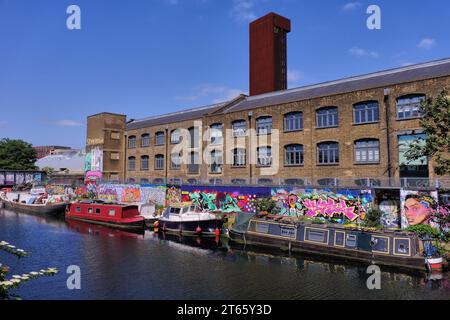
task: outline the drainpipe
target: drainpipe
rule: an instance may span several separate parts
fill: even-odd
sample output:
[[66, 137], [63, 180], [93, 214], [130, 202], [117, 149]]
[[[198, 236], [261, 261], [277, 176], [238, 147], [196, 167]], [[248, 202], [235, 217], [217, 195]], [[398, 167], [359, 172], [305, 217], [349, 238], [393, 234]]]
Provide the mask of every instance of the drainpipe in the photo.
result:
[[[123, 170], [124, 168], [124, 173], [123, 177], [124, 181], [122, 182], [126, 183], [127, 175], [127, 159], [128, 138], [127, 134], [124, 135], [125, 139], [125, 143], [124, 161]], [[119, 155], [120, 157], [120, 154]]]
[[249, 159], [249, 177], [250, 179], [249, 184], [252, 184], [253, 176], [252, 168], [253, 164], [251, 163], [253, 151], [252, 150], [252, 119], [253, 113], [251, 110], [248, 114], [249, 128], [249, 133], [248, 137], [249, 145], [249, 155], [248, 153]]
[[168, 140], [169, 142], [168, 135], [169, 137], [168, 130], [169, 132], [168, 126], [166, 126], [165, 131], [165, 180], [166, 186], [168, 183], [168, 163], [169, 159], [168, 150]]
[[389, 100], [391, 91], [389, 88], [385, 88], [387, 89], [384, 89], [384, 102], [385, 108], [386, 124], [387, 146], [387, 153], [388, 167], [388, 171], [389, 183], [391, 183], [392, 173], [392, 165], [391, 161], [392, 157], [391, 152], [391, 139], [390, 135], [391, 131], [390, 122], [390, 104]]

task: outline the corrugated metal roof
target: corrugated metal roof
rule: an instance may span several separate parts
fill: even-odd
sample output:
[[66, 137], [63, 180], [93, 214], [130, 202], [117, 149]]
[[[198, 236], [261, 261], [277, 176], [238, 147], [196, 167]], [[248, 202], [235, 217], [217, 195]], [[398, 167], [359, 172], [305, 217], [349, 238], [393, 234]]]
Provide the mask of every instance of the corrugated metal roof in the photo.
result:
[[159, 116], [151, 117], [133, 121], [127, 125], [127, 130], [134, 130], [148, 127], [152, 126], [168, 124], [172, 123], [197, 119], [201, 118], [203, 115], [215, 112], [226, 105], [229, 101], [221, 103], [191, 109], [189, 109]]
[[396, 84], [446, 76], [450, 76], [450, 58], [436, 61], [383, 71], [360, 76], [352, 77], [334, 81], [293, 89], [281, 91], [249, 97], [241, 102], [223, 110], [224, 113], [246, 110], [261, 107], [276, 105], [327, 96], [374, 88], [383, 87]]

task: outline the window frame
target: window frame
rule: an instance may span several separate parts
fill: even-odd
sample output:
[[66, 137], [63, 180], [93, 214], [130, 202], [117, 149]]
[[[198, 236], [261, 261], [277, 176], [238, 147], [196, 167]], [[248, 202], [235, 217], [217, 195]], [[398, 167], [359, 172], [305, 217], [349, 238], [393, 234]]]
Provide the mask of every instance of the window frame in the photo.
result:
[[[130, 156], [131, 157], [128, 157], [127, 161], [128, 163], [127, 167], [128, 171], [136, 171], [136, 157], [134, 156]], [[134, 164], [132, 168], [131, 166], [131, 162], [132, 163]]]
[[[165, 144], [165, 132], [161, 131], [155, 133], [155, 146], [164, 146]], [[158, 139], [162, 139], [162, 142], [159, 142]]]
[[[161, 154], [157, 154], [156, 156], [155, 154], [155, 170], [164, 170], [165, 166], [165, 156]], [[162, 167], [158, 166], [159, 161], [161, 161], [162, 165]]]
[[[135, 135], [131, 135], [133, 136], [129, 136], [128, 139], [127, 143], [128, 149], [133, 149], [137, 148], [137, 139]], [[133, 140], [133, 144], [132, 142]]]
[[[223, 152], [220, 150], [212, 150], [210, 153], [210, 162], [209, 166], [210, 174], [222, 174], [223, 172]], [[213, 164], [213, 159], [219, 159], [219, 161], [214, 163]], [[219, 168], [221, 170], [216, 171], [212, 168], [214, 168], [215, 165], [215, 168]], [[218, 156], [216, 155], [217, 153], [218, 155]], [[214, 158], [213, 156], [214, 153]]]
[[[151, 140], [150, 134], [146, 133], [147, 134], [142, 134], [141, 137], [141, 148], [146, 148], [150, 147], [150, 138]], [[146, 143], [146, 144], [144, 143], [145, 141]]]
[[[232, 129], [232, 136], [237, 138], [238, 137], [245, 137], [247, 133], [247, 121], [243, 119], [239, 119], [241, 120], [236, 120], [231, 123]], [[243, 125], [236, 127], [236, 124], [244, 124]]]
[[[149, 171], [150, 169], [150, 157], [146, 155], [142, 155], [144, 156], [141, 156], [140, 163], [140, 170], [143, 171]], [[146, 158], [147, 167], [145, 169], [143, 165]]]
[[[269, 135], [272, 133], [273, 127], [273, 117], [271, 116], [261, 116], [256, 119], [256, 132], [258, 136], [261, 135]], [[263, 131], [262, 133], [263, 129], [267, 130], [264, 133]], [[268, 125], [269, 123], [269, 118], [270, 120], [270, 126]], [[262, 123], [263, 125], [260, 124]]]
[[[379, 164], [380, 162], [381, 157], [380, 146], [380, 141], [377, 139], [366, 138], [368, 139], [363, 139], [355, 140], [354, 143], [354, 160], [355, 164], [361, 165], [368, 164]], [[360, 152], [359, 158], [362, 159], [363, 157], [363, 152], [365, 155], [366, 159], [369, 159], [369, 155], [371, 151], [375, 154], [373, 156], [375, 160], [372, 161], [367, 160], [365, 161], [359, 160], [358, 162], [358, 152]], [[358, 143], [364, 143], [367, 145], [363, 146], [357, 146]], [[374, 143], [375, 141], [377, 144], [376, 146], [374, 145], [371, 146], [370, 143]], [[376, 160], [376, 156], [377, 154], [377, 158]]]
[[[244, 148], [234, 148], [232, 151], [232, 167], [235, 168], [245, 168], [247, 164], [246, 153], [246, 149]], [[238, 160], [243, 160], [242, 162], [236, 161]]]
[[219, 123], [215, 123], [210, 126], [210, 145], [222, 145], [223, 143], [223, 124]]
[[[272, 147], [270, 146], [263, 146], [257, 148], [257, 167], [272, 167], [273, 165], [273, 158]], [[260, 156], [262, 155], [261, 151], [263, 149], [267, 150], [266, 151], [265, 155], [267, 155], [263, 158]], [[269, 164], [268, 164], [264, 161], [260, 161], [262, 160], [266, 160], [268, 159]]]
[[[283, 120], [284, 118], [284, 132], [288, 133], [289, 132], [295, 132], [302, 131], [304, 130], [303, 117], [303, 112], [299, 111], [294, 111], [285, 114]], [[298, 122], [299, 127], [297, 129], [294, 124]], [[287, 128], [292, 124], [292, 128]]]
[[[339, 142], [333, 141], [326, 141], [324, 142], [318, 143], [316, 147], [317, 151], [317, 165], [322, 166], [326, 166], [339, 165], [340, 163], [340, 149]], [[328, 161], [326, 162], [323, 161], [324, 157], [324, 152], [326, 152], [326, 158]], [[320, 150], [322, 149], [320, 148], [324, 146], [328, 147], [324, 150]], [[332, 155], [334, 155], [333, 160], [334, 161], [329, 161]], [[337, 146], [337, 148], [333, 148], [332, 146]], [[336, 158], [337, 156], [337, 162], [336, 160], [335, 162]], [[322, 162], [321, 161], [322, 158]]]
[[[339, 108], [335, 106], [330, 106], [326, 107], [321, 107], [317, 109], [316, 110], [316, 127], [317, 129], [338, 128], [339, 126]], [[319, 125], [319, 123], [324, 121], [323, 117], [324, 118], [325, 118], [327, 124], [325, 125]], [[336, 123], [334, 123], [330, 125], [330, 119], [336, 120]]]
[[[396, 117], [397, 121], [399, 121], [419, 119], [423, 117], [423, 115], [420, 111], [421, 103], [427, 99], [427, 98], [426, 94], [415, 93], [413, 94], [409, 94], [401, 96], [396, 99]], [[404, 116], [400, 118], [400, 113], [399, 108], [409, 108], [407, 107], [411, 108], [410, 113], [412, 113], [415, 111], [412, 109], [416, 109], [417, 115], [412, 115], [408, 117]], [[411, 100], [415, 98], [417, 98], [420, 100], [418, 102], [400, 103], [401, 100]], [[403, 109], [402, 114], [406, 113]]]
[[[290, 144], [284, 146], [284, 159], [285, 157], [284, 165], [287, 167], [304, 166], [304, 146], [301, 144]], [[296, 153], [299, 153], [299, 157], [300, 163], [289, 163], [288, 159], [290, 159], [290, 158], [293, 153], [294, 158], [297, 158]], [[288, 148], [294, 148], [299, 146], [299, 150], [288, 150]]]
[[[380, 122], [380, 105], [378, 101], [374, 100], [366, 101], [355, 103], [353, 106], [353, 124], [358, 125], [371, 124]], [[362, 113], [366, 120], [362, 122]], [[370, 116], [374, 117], [370, 122], [369, 120]], [[356, 119], [359, 118], [359, 121]]]

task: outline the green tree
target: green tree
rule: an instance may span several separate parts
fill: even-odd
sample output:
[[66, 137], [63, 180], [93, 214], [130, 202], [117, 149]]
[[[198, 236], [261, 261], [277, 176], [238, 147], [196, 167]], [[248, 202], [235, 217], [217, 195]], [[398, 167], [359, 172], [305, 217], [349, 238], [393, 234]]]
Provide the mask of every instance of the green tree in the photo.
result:
[[2, 139], [0, 142], [0, 169], [13, 170], [37, 170], [35, 163], [37, 159], [36, 151], [33, 149], [32, 145], [28, 143], [21, 140]]
[[420, 121], [420, 123], [426, 135], [426, 139], [424, 144], [415, 143], [411, 145], [405, 155], [408, 161], [420, 159], [422, 157], [427, 157], [436, 161], [435, 172], [437, 175], [442, 176], [450, 174], [450, 136], [449, 132], [450, 126], [450, 100], [447, 89], [443, 89], [436, 97], [429, 97], [421, 104], [421, 110], [424, 116]]

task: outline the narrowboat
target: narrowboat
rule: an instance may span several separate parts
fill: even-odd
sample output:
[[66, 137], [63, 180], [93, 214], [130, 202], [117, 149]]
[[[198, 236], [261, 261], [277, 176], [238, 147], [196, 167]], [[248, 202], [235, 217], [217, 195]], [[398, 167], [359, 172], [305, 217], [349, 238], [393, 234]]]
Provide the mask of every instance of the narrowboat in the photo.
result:
[[96, 224], [127, 230], [144, 230], [144, 218], [139, 215], [139, 210], [137, 205], [111, 204], [102, 203], [102, 202], [87, 201], [85, 202], [75, 202], [71, 204], [66, 214], [66, 219], [69, 219]]
[[20, 213], [24, 213], [43, 216], [48, 215], [58, 218], [63, 218], [67, 207], [69, 203], [63, 199], [63, 196], [55, 196], [35, 195], [25, 192], [10, 192], [6, 193], [2, 192], [0, 195], [0, 207]]
[[190, 235], [205, 236], [219, 236], [223, 225], [223, 218], [218, 214], [211, 212], [202, 210], [199, 206], [191, 203], [182, 203], [180, 204], [175, 204], [168, 206], [159, 219], [157, 226], [159, 231], [171, 233], [175, 233], [188, 236]]
[[292, 252], [303, 253], [360, 262], [421, 271], [427, 271], [427, 260], [424, 254], [424, 246], [421, 240], [414, 234], [401, 231], [375, 231], [346, 227], [341, 225], [327, 224], [313, 224], [309, 222], [291, 220], [275, 219], [268, 217], [255, 216], [242, 223], [238, 223], [229, 232], [230, 242], [252, 246], [270, 247]]

